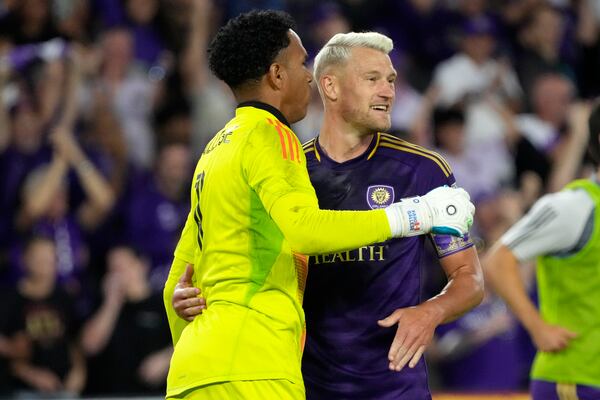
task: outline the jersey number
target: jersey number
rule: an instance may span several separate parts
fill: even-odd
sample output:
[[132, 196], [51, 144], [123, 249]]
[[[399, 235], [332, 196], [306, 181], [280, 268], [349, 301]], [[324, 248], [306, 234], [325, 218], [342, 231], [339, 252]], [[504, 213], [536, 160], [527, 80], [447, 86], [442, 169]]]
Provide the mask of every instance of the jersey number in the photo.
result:
[[197, 196], [197, 205], [194, 214], [194, 219], [197, 225], [198, 229], [197, 241], [199, 247], [202, 251], [203, 236], [202, 223], [201, 200], [201, 192], [203, 187], [205, 174], [206, 173], [202, 172], [197, 175], [195, 182], [195, 188]]

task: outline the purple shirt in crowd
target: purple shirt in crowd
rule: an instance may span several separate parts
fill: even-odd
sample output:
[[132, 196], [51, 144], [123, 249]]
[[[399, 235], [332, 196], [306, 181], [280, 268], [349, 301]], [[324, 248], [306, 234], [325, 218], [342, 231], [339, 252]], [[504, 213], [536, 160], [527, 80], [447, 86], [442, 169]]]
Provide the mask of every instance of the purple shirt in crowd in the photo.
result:
[[173, 258], [173, 252], [178, 240], [189, 210], [189, 206], [184, 195], [180, 201], [174, 201], [165, 197], [158, 189], [153, 179], [149, 177], [145, 182], [141, 181], [134, 185], [128, 207], [126, 227], [128, 241], [144, 254], [150, 257], [151, 269], [149, 277], [152, 287], [157, 290], [162, 290]]
[[[310, 257], [310, 269], [304, 299], [307, 329], [307, 338], [302, 367], [308, 400], [341, 398], [348, 399], [393, 399], [404, 398], [413, 400], [432, 399], [428, 388], [426, 367], [423, 358], [414, 369], [404, 368], [400, 373], [389, 371], [387, 355], [397, 328], [380, 328], [376, 322], [399, 308], [414, 306], [420, 303], [421, 272], [419, 268], [426, 236], [395, 239], [346, 252]], [[425, 194], [435, 187], [455, 184], [455, 179], [445, 161], [437, 154], [385, 134], [378, 134], [363, 155], [342, 164], [329, 159], [315, 139], [304, 145], [310, 176], [322, 209], [351, 210], [366, 210], [385, 207], [402, 198]], [[448, 255], [472, 246], [468, 235], [462, 238], [435, 236], [434, 241], [439, 256]]]

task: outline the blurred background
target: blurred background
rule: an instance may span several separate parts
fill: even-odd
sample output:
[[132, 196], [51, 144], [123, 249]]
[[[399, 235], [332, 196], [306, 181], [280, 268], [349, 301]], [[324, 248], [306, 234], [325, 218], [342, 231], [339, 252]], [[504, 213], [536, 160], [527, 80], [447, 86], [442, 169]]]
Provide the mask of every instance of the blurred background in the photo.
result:
[[[459, 185], [469, 191], [478, 209], [473, 232], [481, 254], [542, 195], [592, 171], [585, 155], [587, 104], [600, 93], [600, 1], [592, 0], [237, 0], [0, 0], [0, 396], [162, 396], [171, 353], [170, 336], [163, 310], [161, 292], [188, 208], [188, 188], [195, 163], [207, 141], [232, 117], [235, 104], [230, 91], [207, 70], [206, 47], [216, 29], [231, 17], [255, 8], [281, 9], [293, 14], [311, 59], [331, 36], [338, 32], [374, 30], [391, 36], [396, 46], [391, 56], [399, 75], [390, 133], [440, 152], [452, 166]], [[499, 300], [490, 292], [481, 305], [457, 321], [440, 327], [427, 355], [432, 389], [438, 393], [525, 393], [534, 349], [527, 335]], [[307, 117], [293, 128], [303, 142], [317, 135], [323, 107], [315, 88]], [[423, 297], [438, 293], [446, 279], [433, 254], [424, 266]], [[523, 273], [535, 299], [534, 268], [525, 266]]]

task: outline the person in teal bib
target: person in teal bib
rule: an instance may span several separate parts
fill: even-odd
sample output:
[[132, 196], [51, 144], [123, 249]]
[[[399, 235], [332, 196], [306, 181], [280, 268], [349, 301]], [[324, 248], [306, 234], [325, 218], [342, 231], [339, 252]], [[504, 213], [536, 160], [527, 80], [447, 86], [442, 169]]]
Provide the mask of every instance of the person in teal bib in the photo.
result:
[[[504, 234], [489, 252], [484, 262], [487, 282], [507, 303], [529, 333], [538, 351], [532, 366], [530, 390], [533, 400], [576, 399], [585, 400], [600, 399], [600, 104], [591, 110], [589, 121], [589, 151], [596, 164], [596, 172], [591, 178], [572, 181], [562, 191], [544, 196], [538, 200], [527, 214]], [[539, 301], [539, 311], [528, 297], [518, 268], [520, 263], [537, 258], [537, 278]]]

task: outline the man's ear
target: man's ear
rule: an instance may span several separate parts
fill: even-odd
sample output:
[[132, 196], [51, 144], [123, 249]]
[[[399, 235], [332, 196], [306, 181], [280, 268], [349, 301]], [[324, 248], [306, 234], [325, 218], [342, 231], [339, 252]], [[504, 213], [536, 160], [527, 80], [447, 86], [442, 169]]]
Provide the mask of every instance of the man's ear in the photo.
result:
[[267, 80], [269, 84], [273, 89], [277, 90], [281, 90], [284, 86], [287, 79], [287, 73], [283, 65], [279, 63], [273, 63], [269, 68], [267, 75]]
[[319, 82], [323, 94], [328, 100], [332, 101], [336, 101], [339, 95], [339, 82], [336, 76], [333, 75], [323, 74], [319, 80]]

